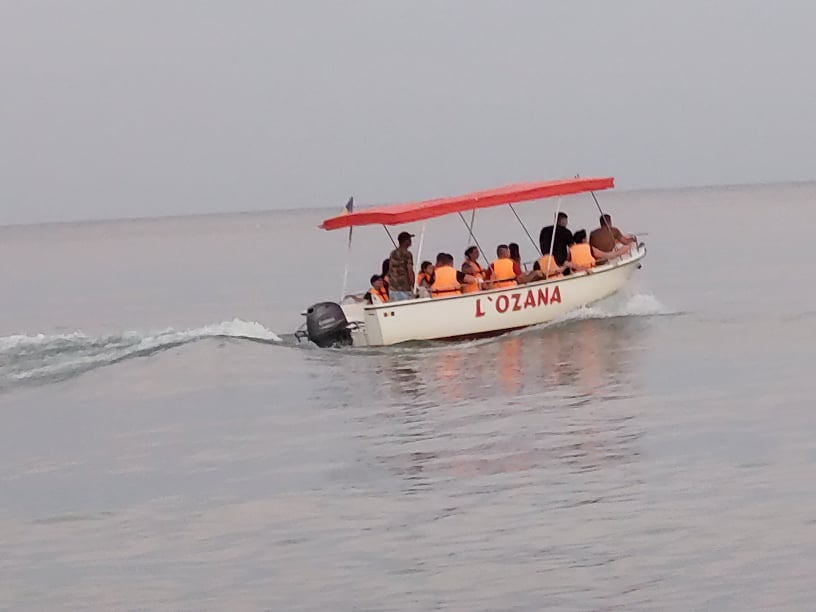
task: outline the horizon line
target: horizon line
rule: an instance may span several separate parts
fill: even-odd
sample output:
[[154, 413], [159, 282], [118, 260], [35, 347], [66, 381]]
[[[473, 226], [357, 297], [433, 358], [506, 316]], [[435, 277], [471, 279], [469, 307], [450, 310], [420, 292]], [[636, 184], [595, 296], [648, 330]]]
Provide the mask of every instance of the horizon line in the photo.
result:
[[[280, 208], [256, 209], [195, 213], [174, 213], [163, 215], [129, 216], [123, 217], [104, 217], [84, 218], [66, 221], [46, 221], [24, 222], [0, 223], [0, 229], [68, 225], [84, 225], [110, 223], [149, 222], [165, 220], [245, 215], [276, 213], [284, 213], [318, 211], [322, 210], [331, 211], [340, 208], [337, 206], [310, 206], [297, 208]], [[640, 187], [624, 189], [615, 189], [609, 192], [618, 194], [690, 190], [699, 190], [719, 188], [769, 187], [784, 185], [796, 185], [816, 183], [816, 179], [800, 179], [796, 180], [788, 180], [740, 183], [708, 184], [668, 187]], [[382, 204], [371, 204], [377, 206]]]

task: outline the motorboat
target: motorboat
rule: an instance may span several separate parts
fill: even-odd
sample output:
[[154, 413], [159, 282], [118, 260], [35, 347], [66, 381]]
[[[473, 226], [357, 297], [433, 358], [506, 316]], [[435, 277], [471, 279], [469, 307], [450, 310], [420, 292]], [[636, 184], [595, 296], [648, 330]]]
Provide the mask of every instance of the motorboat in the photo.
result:
[[[345, 295], [340, 302], [327, 301], [314, 304], [304, 311], [306, 322], [296, 334], [299, 339], [324, 347], [345, 345], [379, 347], [416, 341], [461, 340], [496, 335], [523, 328], [552, 322], [576, 310], [607, 298], [622, 289], [640, 266], [646, 254], [645, 243], [639, 242], [627, 251], [586, 270], [509, 287], [489, 288], [474, 292], [454, 295], [425, 297], [414, 291], [415, 299], [368, 303], [358, 294]], [[476, 210], [503, 205], [508, 205], [521, 223], [513, 205], [517, 203], [556, 198], [554, 224], [564, 199], [590, 193], [599, 211], [603, 214], [595, 192], [614, 187], [614, 177], [576, 178], [517, 184], [455, 196], [423, 201], [365, 208], [354, 211], [352, 198], [341, 214], [324, 220], [319, 227], [331, 231], [348, 228], [350, 251], [353, 229], [360, 226], [383, 225], [391, 237], [390, 227], [423, 221], [418, 251], [414, 256], [415, 266], [421, 261], [421, 250], [427, 221], [446, 215], [458, 214], [472, 235]], [[344, 272], [344, 295], [349, 264]], [[465, 215], [472, 215], [469, 224]]]

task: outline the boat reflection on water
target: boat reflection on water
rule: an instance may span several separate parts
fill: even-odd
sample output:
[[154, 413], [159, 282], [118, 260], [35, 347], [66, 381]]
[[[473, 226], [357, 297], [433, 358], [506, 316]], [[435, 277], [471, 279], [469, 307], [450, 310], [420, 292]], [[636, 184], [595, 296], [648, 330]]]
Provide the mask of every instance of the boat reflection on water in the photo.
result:
[[610, 385], [623, 390], [630, 384], [632, 371], [638, 364], [638, 348], [649, 325], [648, 321], [632, 317], [572, 321], [542, 329], [507, 335], [493, 339], [421, 348], [384, 351], [376, 358], [376, 375], [385, 385], [382, 389], [396, 402], [427, 402], [438, 405], [497, 396], [507, 397], [558, 389], [586, 399], [609, 397]]
[[491, 474], [526, 471], [556, 462], [570, 471], [584, 472], [632, 461], [639, 453], [637, 444], [640, 433], [634, 419], [641, 407], [630, 401], [636, 395], [640, 348], [648, 335], [649, 320], [625, 317], [571, 321], [544, 329], [458, 345], [400, 350], [378, 360], [377, 375], [395, 404], [388, 410], [396, 426], [392, 440], [400, 445], [387, 444], [378, 449], [386, 452], [377, 459], [406, 479], [409, 491], [422, 490], [446, 478], [466, 479]]

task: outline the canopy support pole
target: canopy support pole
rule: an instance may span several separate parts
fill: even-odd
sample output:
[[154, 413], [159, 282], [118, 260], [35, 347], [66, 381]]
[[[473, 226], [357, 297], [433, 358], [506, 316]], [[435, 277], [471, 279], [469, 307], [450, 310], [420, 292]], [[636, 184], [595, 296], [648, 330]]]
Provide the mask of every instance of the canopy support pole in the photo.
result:
[[[589, 191], [595, 203], [598, 210], [602, 217], [605, 215], [594, 192], [595, 191]], [[604, 222], [602, 222], [601, 225], [606, 228], [612, 237], [614, 242], [614, 235], [611, 228]]]
[[536, 251], [541, 255], [540, 246], [536, 243], [517, 213], [514, 208], [512, 204], [508, 204], [511, 210], [521, 225], [525, 232], [528, 237], [533, 244]]
[[[352, 242], [353, 225], [349, 227], [347, 250], [346, 258], [345, 259], [344, 272], [341, 296], [341, 303], [344, 298], [345, 300], [347, 286], [347, 282], [350, 265]], [[345, 207], [345, 212], [350, 213], [353, 211], [353, 196], [349, 198], [349, 199]]]
[[345, 262], [343, 281], [342, 291], [341, 296], [341, 302], [346, 297], [347, 280], [350, 266], [350, 262], [352, 243], [352, 234], [353, 226], [350, 226], [349, 229], [347, 251]]
[[561, 197], [559, 196], [557, 200], [556, 209], [554, 215], [553, 228], [549, 250], [549, 256], [547, 262], [547, 268], [545, 272], [545, 279], [549, 276], [550, 264], [552, 260], [552, 252], [553, 252], [555, 236], [557, 228], [558, 215], [560, 211]]
[[386, 225], [382, 225], [385, 230], [394, 247], [394, 248], [398, 248], [398, 246], [391, 234]]
[[467, 243], [466, 248], [470, 246], [470, 241], [475, 241], [475, 237], [473, 234], [473, 228], [475, 225], [475, 208], [471, 212], [471, 218], [470, 225], [468, 226], [469, 236], [468, 245]]
[[424, 239], [426, 228], [426, 222], [423, 221], [420, 234], [420, 238], [418, 247], [417, 254], [414, 265], [414, 274], [415, 278], [414, 283], [414, 289], [416, 292], [419, 271], [419, 267], [421, 263], [421, 256]]
[[590, 193], [601, 215], [605, 214], [604, 213], [594, 192], [595, 191], [590, 191]]
[[[458, 214], [468, 229], [470, 234], [478, 249], [487, 264], [489, 269], [490, 263], [486, 255], [472, 231], [472, 225], [468, 225], [468, 224], [461, 212], [458, 213]], [[473, 211], [475, 216], [475, 209], [474, 211]]]

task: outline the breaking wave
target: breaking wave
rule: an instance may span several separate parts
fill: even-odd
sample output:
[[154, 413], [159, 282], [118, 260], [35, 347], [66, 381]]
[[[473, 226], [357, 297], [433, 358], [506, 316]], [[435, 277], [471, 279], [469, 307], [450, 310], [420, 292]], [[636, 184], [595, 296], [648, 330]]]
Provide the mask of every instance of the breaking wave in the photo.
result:
[[578, 309], [559, 319], [559, 322], [577, 320], [625, 317], [644, 317], [681, 314], [677, 312], [667, 309], [654, 295], [637, 293], [630, 295], [616, 295], [595, 304]]
[[172, 329], [148, 333], [133, 331], [116, 334], [92, 336], [79, 332], [55, 335], [14, 335], [0, 338], [0, 390], [20, 384], [62, 380], [96, 368], [120, 362], [131, 358], [148, 356], [172, 348], [210, 338], [230, 338], [264, 342], [281, 342], [281, 338], [261, 324], [235, 319], [194, 329], [180, 331]]

